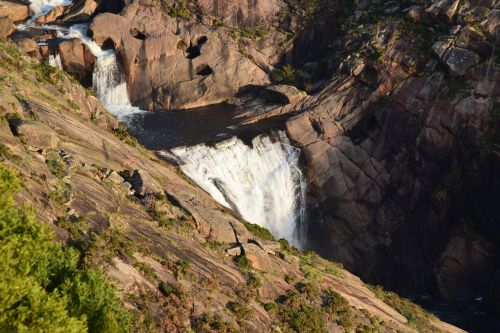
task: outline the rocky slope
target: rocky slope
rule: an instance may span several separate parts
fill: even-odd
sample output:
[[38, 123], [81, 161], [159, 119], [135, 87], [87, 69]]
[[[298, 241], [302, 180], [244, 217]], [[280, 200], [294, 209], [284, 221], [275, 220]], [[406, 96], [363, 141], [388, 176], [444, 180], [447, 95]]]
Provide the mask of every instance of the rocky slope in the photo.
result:
[[151, 331], [180, 332], [192, 329], [198, 332], [261, 332], [279, 329], [283, 331], [317, 332], [350, 330], [392, 332], [439, 331], [456, 332], [460, 330], [439, 321], [411, 303], [379, 289], [370, 290], [361, 280], [335, 264], [322, 259], [312, 253], [303, 253], [271, 238], [267, 231], [237, 219], [179, 173], [176, 168], [158, 159], [135, 142], [90, 92], [64, 73], [26, 57], [12, 44], [0, 43], [0, 163], [15, 169], [25, 186], [17, 196], [18, 202], [36, 208], [38, 219], [52, 228], [60, 242], [79, 249], [82, 253], [81, 261], [87, 266], [101, 269], [118, 288], [122, 299], [133, 315], [135, 331]]

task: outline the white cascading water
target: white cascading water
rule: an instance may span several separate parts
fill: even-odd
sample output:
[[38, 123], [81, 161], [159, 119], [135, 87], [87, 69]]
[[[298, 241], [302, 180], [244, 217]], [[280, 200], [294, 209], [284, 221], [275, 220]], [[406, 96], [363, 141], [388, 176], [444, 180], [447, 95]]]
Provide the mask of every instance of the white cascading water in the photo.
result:
[[61, 59], [59, 54], [50, 54], [49, 57], [49, 65], [55, 68], [62, 69], [62, 64]]
[[305, 181], [299, 166], [299, 159], [300, 151], [289, 143], [288, 139], [284, 133], [280, 132], [277, 139], [274, 143], [268, 136], [258, 136], [252, 142], [253, 148], [247, 145], [239, 139], [235, 138], [210, 146], [202, 144], [197, 146], [176, 148], [171, 151], [180, 161], [182, 171], [191, 178], [221, 204], [233, 210], [246, 220], [269, 229], [275, 237], [288, 239], [294, 246], [301, 246], [301, 233], [300, 226], [304, 223], [305, 207]]

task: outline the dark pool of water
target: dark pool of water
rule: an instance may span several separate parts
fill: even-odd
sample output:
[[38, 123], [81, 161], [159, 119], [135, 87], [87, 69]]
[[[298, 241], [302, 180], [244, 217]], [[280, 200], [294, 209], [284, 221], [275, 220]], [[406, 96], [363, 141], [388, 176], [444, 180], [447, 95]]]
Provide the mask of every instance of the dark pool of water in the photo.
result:
[[476, 300], [474, 303], [467, 305], [452, 305], [444, 303], [430, 296], [425, 295], [421, 295], [410, 299], [435, 315], [441, 320], [454, 325], [472, 333], [496, 333], [500, 332], [500, 316], [490, 314], [484, 310], [484, 305], [481, 299]]
[[241, 119], [237, 118], [239, 107], [228, 104], [218, 105], [187, 110], [173, 111], [147, 112], [130, 116], [127, 120], [127, 126], [131, 134], [135, 137], [147, 148], [153, 150], [162, 150], [182, 146], [216, 142], [236, 136], [244, 140], [250, 140], [257, 135], [284, 128], [283, 121], [279, 119], [266, 120], [252, 125], [240, 126]]

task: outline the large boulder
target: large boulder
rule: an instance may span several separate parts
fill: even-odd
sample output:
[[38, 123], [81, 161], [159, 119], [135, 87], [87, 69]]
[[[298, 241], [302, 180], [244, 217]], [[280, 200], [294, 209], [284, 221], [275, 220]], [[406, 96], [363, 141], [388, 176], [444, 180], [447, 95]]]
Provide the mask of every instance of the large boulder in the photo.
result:
[[135, 170], [131, 176], [128, 180], [131, 183], [134, 190], [137, 195], [142, 196], [150, 195], [159, 194], [163, 193], [163, 190], [160, 184], [148, 173], [142, 170]]
[[14, 32], [14, 27], [13, 23], [11, 19], [7, 17], [0, 17], [0, 40], [4, 40]]
[[108, 13], [98, 15], [91, 24], [91, 30], [94, 38], [98, 44], [115, 48], [122, 67], [127, 78], [131, 102], [148, 110], [182, 109], [224, 102], [233, 98], [240, 89], [252, 85], [261, 85], [269, 82], [266, 73], [239, 52], [238, 47], [222, 30], [211, 30], [204, 26], [172, 18], [153, 7], [146, 7], [133, 2], [119, 15]]
[[31, 12], [29, 4], [21, 1], [11, 0], [4, 0], [0, 2], [0, 17], [8, 17], [11, 21], [16, 22], [23, 21], [31, 16]]
[[245, 256], [250, 262], [253, 268], [261, 271], [268, 272], [274, 272], [275, 268], [268, 254], [262, 248], [257, 245], [253, 243], [246, 243], [242, 244], [243, 252]]
[[41, 24], [46, 24], [55, 22], [59, 22], [69, 24], [79, 23], [83, 22], [87, 22], [93, 16], [97, 9], [99, 5], [95, 0], [79, 0], [69, 6], [57, 6], [53, 8], [50, 12], [44, 15], [40, 16], [36, 19], [36, 23]]
[[62, 6], [57, 6], [53, 8], [52, 9], [51, 11], [44, 15], [42, 15], [36, 18], [36, 23], [42, 25], [51, 23], [55, 21], [60, 17], [66, 12], [66, 7], [61, 5]]
[[16, 135], [20, 137], [25, 142], [32, 147], [40, 149], [53, 149], [58, 147], [60, 141], [58, 136], [56, 132], [51, 128], [45, 124], [40, 122], [28, 120], [20, 120], [18, 121], [12, 121], [12, 126]]
[[70, 73], [86, 86], [91, 86], [92, 82], [92, 76], [96, 58], [85, 44], [82, 43], [80, 39], [75, 38], [64, 40], [58, 45], [58, 50], [64, 70]]
[[39, 48], [39, 47], [36, 41], [30, 38], [20, 38], [15, 40], [15, 42], [18, 47], [23, 53], [28, 54], [36, 54]]
[[453, 19], [459, 8], [461, 0], [440, 0], [434, 2], [426, 11], [430, 14], [438, 19], [443, 19], [449, 22]]

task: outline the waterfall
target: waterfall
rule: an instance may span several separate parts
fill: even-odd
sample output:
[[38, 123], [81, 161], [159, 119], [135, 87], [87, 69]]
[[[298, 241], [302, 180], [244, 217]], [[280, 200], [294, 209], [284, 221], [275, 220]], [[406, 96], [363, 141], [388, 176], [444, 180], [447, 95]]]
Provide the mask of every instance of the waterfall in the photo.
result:
[[[85, 44], [96, 58], [96, 62], [93, 75], [93, 87], [104, 106], [122, 122], [127, 122], [129, 117], [134, 114], [146, 112], [131, 105], [128, 93], [126, 80], [119, 68], [115, 52], [114, 50], [104, 50], [93, 40], [87, 36], [88, 24], [76, 24], [68, 28], [54, 25], [44, 25], [39, 27], [48, 30], [52, 30], [56, 31], [59, 38], [66, 39], [78, 38]], [[59, 55], [49, 56], [49, 64], [54, 67], [61, 68]], [[17, 28], [21, 30], [29, 27], [33, 27], [33, 23], [28, 25], [21, 25]]]
[[52, 52], [49, 56], [49, 65], [55, 68], [62, 69], [62, 64], [60, 56], [56, 51], [55, 54], [52, 54]]
[[305, 215], [305, 181], [299, 166], [299, 149], [291, 146], [284, 132], [279, 132], [277, 140], [273, 141], [269, 136], [258, 136], [252, 142], [252, 148], [239, 139], [235, 138], [210, 146], [203, 144], [195, 146], [175, 148], [171, 151], [179, 160], [182, 171], [186, 174], [211, 195], [218, 202], [234, 211], [247, 221], [257, 224], [270, 230], [276, 238], [284, 238], [290, 241], [294, 246], [300, 246], [302, 233], [300, 228], [303, 224]]

